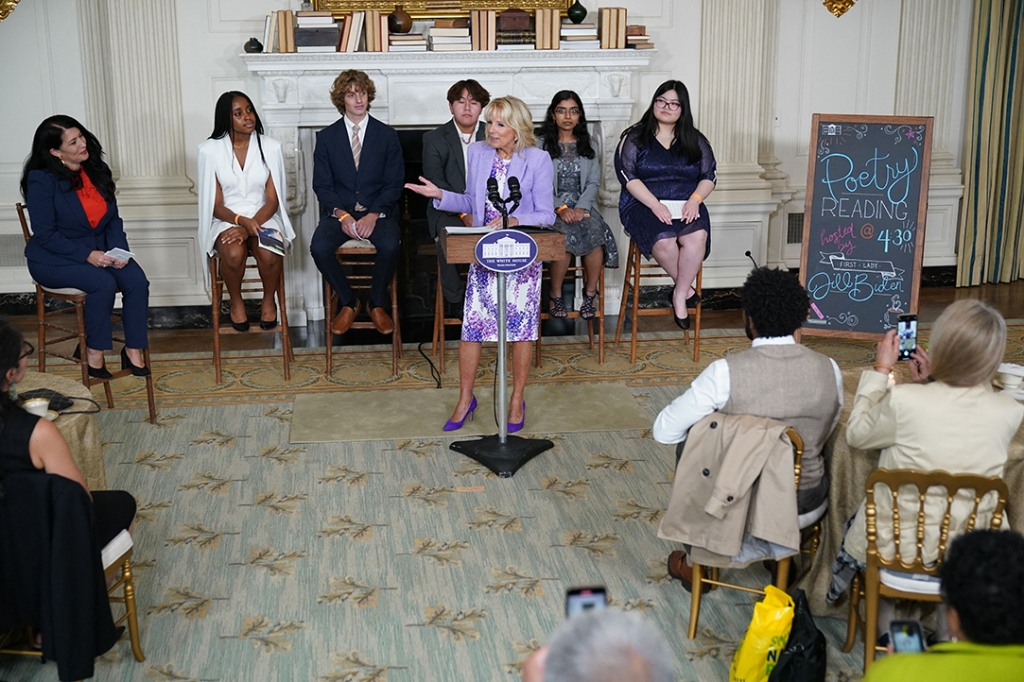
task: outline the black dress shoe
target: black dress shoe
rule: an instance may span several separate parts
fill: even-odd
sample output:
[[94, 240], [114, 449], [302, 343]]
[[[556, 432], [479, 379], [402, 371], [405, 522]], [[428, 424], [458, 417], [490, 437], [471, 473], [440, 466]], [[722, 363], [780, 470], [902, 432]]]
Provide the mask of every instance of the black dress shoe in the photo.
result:
[[687, 308], [694, 308], [702, 301], [700, 294], [695, 292], [693, 296], [689, 297], [686, 301]]
[[[88, 376], [92, 378], [107, 380], [112, 379], [113, 375], [106, 369], [104, 365], [99, 368], [95, 368], [91, 366], [88, 366]], [[76, 360], [81, 360], [81, 347], [77, 346], [73, 354], [73, 358]]]
[[675, 323], [680, 329], [687, 330], [690, 328], [690, 317], [682, 318], [678, 317], [673, 310], [673, 315]]
[[248, 319], [243, 322], [235, 322], [229, 318], [232, 328], [237, 332], [243, 333], [248, 332], [250, 328], [250, 324]]
[[121, 356], [121, 366], [122, 370], [130, 369], [133, 376], [140, 377], [147, 377], [151, 375], [151, 370], [145, 366], [139, 367], [134, 365], [131, 361], [128, 356], [126, 347], [122, 347]]
[[266, 321], [260, 320], [259, 325], [260, 329], [265, 330], [269, 330], [274, 328], [278, 326], [278, 321], [279, 320], [275, 319], [271, 321]]

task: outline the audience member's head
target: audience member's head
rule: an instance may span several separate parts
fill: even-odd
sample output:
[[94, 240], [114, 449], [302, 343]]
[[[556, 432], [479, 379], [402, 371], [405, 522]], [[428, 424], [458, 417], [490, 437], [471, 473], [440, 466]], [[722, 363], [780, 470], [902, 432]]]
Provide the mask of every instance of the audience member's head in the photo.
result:
[[785, 270], [771, 269], [762, 266], [755, 269], [749, 274], [741, 290], [741, 303], [746, 319], [746, 329], [748, 338], [763, 337], [782, 337], [791, 335], [799, 329], [807, 317], [810, 303], [808, 294], [795, 275]]
[[467, 79], [458, 81], [451, 86], [447, 92], [447, 100], [450, 105], [463, 98], [468, 98], [480, 104], [481, 107], [485, 107], [490, 101], [490, 94], [479, 82], [474, 79]]
[[23, 364], [28, 355], [23, 336], [19, 330], [5, 317], [0, 317], [0, 396], [4, 399], [8, 398], [11, 385], [24, 373]]
[[342, 115], [346, 115], [346, 96], [350, 93], [365, 93], [366, 101], [365, 109], [368, 111], [375, 98], [376, 90], [372, 80], [364, 71], [350, 69], [342, 72], [338, 75], [332, 85], [330, 92], [331, 101]]
[[1000, 313], [987, 303], [972, 299], [963, 299], [950, 304], [936, 321], [931, 332], [928, 351], [930, 358], [930, 376], [934, 379], [953, 386], [967, 387], [981, 384], [991, 379], [1002, 360], [1006, 345], [1006, 323]]
[[637, 613], [611, 609], [602, 611], [588, 611], [572, 617], [559, 626], [546, 646], [536, 653], [524, 667], [523, 682], [674, 682], [676, 666], [668, 642], [655, 626]]
[[530, 110], [522, 100], [513, 96], [505, 96], [491, 101], [485, 109], [483, 115], [487, 122], [499, 121], [515, 130], [514, 152], [520, 152], [524, 149], [535, 146], [534, 129]]
[[980, 530], [966, 533], [953, 542], [940, 569], [941, 587], [951, 634], [977, 644], [1000, 645], [1024, 645], [1024, 535], [1014, 531]]

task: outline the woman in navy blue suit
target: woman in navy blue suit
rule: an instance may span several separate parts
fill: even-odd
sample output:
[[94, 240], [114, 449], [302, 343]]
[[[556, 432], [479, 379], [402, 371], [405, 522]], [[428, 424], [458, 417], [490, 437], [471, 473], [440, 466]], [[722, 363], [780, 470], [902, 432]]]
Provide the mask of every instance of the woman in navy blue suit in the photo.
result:
[[132, 259], [122, 259], [106, 254], [117, 247], [128, 252], [129, 247], [115, 200], [115, 186], [110, 169], [102, 159], [102, 150], [97, 138], [70, 116], [56, 115], [44, 120], [35, 132], [31, 154], [25, 165], [20, 185], [31, 217], [33, 234], [25, 250], [30, 274], [41, 285], [48, 288], [75, 288], [86, 292], [85, 315], [89, 375], [95, 378], [112, 378], [104, 364], [104, 351], [112, 349], [111, 315], [116, 292], [121, 290], [126, 347], [121, 350], [122, 369], [130, 369], [135, 376], [149, 376], [150, 370], [145, 365], [141, 349], [148, 348], [147, 329], [149, 283], [141, 267]]

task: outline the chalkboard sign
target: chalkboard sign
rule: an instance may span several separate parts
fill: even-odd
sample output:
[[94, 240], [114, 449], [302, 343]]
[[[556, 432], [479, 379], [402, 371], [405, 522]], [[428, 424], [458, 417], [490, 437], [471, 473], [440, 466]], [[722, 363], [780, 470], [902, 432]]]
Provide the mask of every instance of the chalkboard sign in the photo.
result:
[[813, 116], [800, 268], [800, 278], [811, 298], [811, 312], [804, 326], [804, 333], [871, 339], [895, 327], [900, 314], [917, 312], [924, 242], [929, 176], [932, 118], [817, 114]]

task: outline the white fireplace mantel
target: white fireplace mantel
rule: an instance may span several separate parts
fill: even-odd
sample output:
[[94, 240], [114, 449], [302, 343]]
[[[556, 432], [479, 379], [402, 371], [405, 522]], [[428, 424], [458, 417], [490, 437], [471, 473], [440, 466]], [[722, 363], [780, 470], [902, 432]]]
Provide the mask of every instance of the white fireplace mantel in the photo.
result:
[[[308, 253], [308, 241], [317, 223], [314, 202], [309, 200], [306, 159], [312, 157], [312, 136], [301, 134], [301, 129], [321, 129], [340, 117], [329, 96], [331, 85], [341, 70], [354, 69], [366, 72], [374, 82], [377, 94], [371, 106], [371, 115], [392, 126], [402, 128], [432, 128], [447, 122], [451, 117], [446, 98], [447, 89], [458, 80], [474, 77], [495, 97], [513, 95], [525, 101], [538, 123], [543, 117], [553, 95], [562, 88], [576, 91], [582, 99], [601, 153], [603, 173], [600, 202], [607, 206], [617, 205], [619, 184], [614, 175], [613, 154], [618, 138], [632, 117], [635, 104], [633, 74], [649, 65], [653, 50], [607, 50], [479, 51], [455, 53], [414, 53], [242, 54], [249, 71], [260, 77], [260, 113], [268, 133], [283, 143], [289, 180], [289, 210], [297, 216], [297, 239], [289, 262], [289, 316], [298, 324], [323, 317], [322, 293], [317, 272]], [[608, 288], [605, 302], [618, 300], [618, 292]]]

